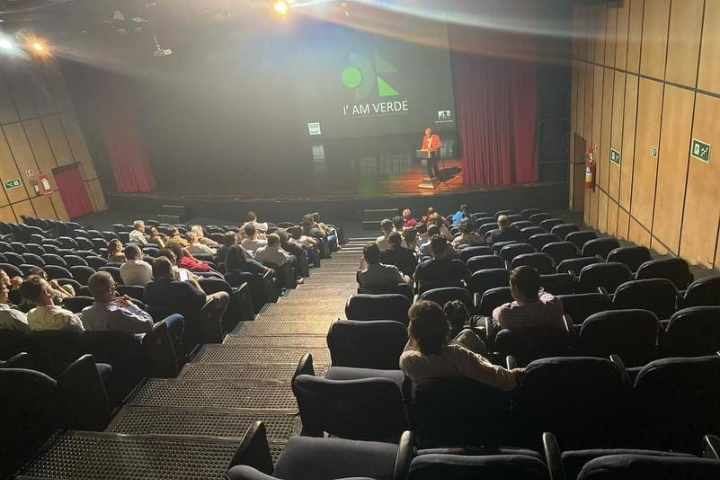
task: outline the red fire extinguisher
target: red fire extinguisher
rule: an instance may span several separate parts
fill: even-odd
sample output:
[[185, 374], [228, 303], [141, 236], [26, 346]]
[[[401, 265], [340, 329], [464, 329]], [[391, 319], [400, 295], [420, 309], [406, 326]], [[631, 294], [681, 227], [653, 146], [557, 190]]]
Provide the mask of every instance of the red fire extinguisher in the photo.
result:
[[590, 147], [586, 156], [585, 181], [585, 189], [595, 191], [596, 181], [596, 163], [594, 159], [596, 147], [595, 145]]

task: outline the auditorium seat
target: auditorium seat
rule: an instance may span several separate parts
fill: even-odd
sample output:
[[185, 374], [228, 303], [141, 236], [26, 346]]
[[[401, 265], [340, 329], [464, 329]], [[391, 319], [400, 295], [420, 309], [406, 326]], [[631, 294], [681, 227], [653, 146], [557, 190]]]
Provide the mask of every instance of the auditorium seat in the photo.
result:
[[541, 281], [540, 285], [544, 292], [550, 293], [556, 296], [561, 295], [568, 295], [573, 293], [574, 291], [576, 279], [571, 273], [555, 273], [551, 274], [541, 275]]
[[597, 238], [597, 234], [591, 230], [582, 230], [580, 231], [572, 232], [566, 235], [565, 240], [574, 243], [581, 251], [586, 242]]
[[426, 300], [434, 302], [440, 305], [441, 307], [450, 301], [458, 300], [464, 303], [468, 309], [468, 311], [472, 311], [473, 307], [471, 292], [464, 288], [456, 287], [444, 287], [424, 291], [419, 297], [420, 300]]
[[18, 267], [22, 264], [26, 263], [22, 255], [19, 254], [11, 251], [9, 252], [4, 252], [4, 255], [8, 263], [12, 264]]
[[144, 286], [134, 285], [117, 285], [116, 288], [117, 292], [121, 295], [126, 295], [136, 300], [143, 302], [144, 300]]
[[55, 265], [46, 265], [43, 269], [47, 275], [49, 280], [56, 280], [64, 278], [73, 278], [71, 272], [67, 268]]
[[562, 242], [552, 242], [545, 244], [540, 251], [552, 257], [556, 264], [560, 264], [563, 260], [573, 259], [578, 257], [578, 248], [571, 242], [560, 241]]
[[516, 329], [504, 329], [488, 333], [488, 337], [492, 342], [492, 349], [498, 358], [504, 358], [509, 355], [514, 357], [517, 366], [524, 367], [535, 360], [552, 357], [569, 356], [574, 334], [574, 328], [568, 316], [565, 320], [565, 328], [561, 329], [546, 326]]
[[547, 244], [562, 241], [562, 239], [556, 235], [549, 233], [540, 233], [534, 235], [530, 237], [528, 241], [537, 251], [541, 251]]
[[107, 265], [108, 261], [104, 258], [99, 256], [89, 256], [85, 258], [85, 260], [90, 267], [96, 270], [97, 270], [102, 267]]
[[476, 256], [469, 259], [466, 263], [466, 265], [471, 274], [476, 272], [480, 270], [493, 269], [505, 269], [505, 263], [500, 257], [493, 255], [484, 255], [482, 256]]
[[358, 287], [357, 294], [364, 294], [377, 295], [388, 294], [399, 294], [404, 296], [411, 300], [414, 298], [414, 292], [412, 286], [404, 282], [393, 285], [386, 285], [378, 286], [366, 284]]
[[510, 287], [499, 287], [486, 290], [482, 295], [475, 293], [474, 300], [475, 309], [474, 310], [475, 314], [484, 316], [491, 317], [494, 309], [506, 303], [512, 302], [513, 300]]
[[683, 308], [697, 306], [720, 306], [720, 275], [715, 275], [702, 278], [697, 280], [688, 286], [680, 303]]
[[665, 457], [642, 455], [616, 455], [602, 457], [589, 462], [583, 468], [578, 476], [578, 480], [675, 480], [682, 479], [705, 480], [720, 478], [720, 461], [700, 458], [685, 458], [678, 456]]
[[538, 234], [542, 234], [547, 233], [541, 227], [537, 226], [533, 226], [531, 227], [527, 227], [523, 228], [520, 232], [523, 241], [527, 243], [531, 237]]
[[95, 300], [91, 297], [85, 296], [76, 296], [63, 299], [62, 303], [62, 307], [76, 314], [81, 312], [86, 307], [92, 306]]
[[593, 314], [583, 322], [579, 334], [575, 352], [579, 355], [594, 357], [608, 357], [614, 354], [619, 355], [626, 367], [630, 368], [645, 365], [654, 360], [658, 357], [658, 338], [662, 327], [656, 316], [651, 311], [633, 309], [600, 312]]
[[45, 263], [41, 256], [31, 253], [23, 253], [22, 257], [24, 261], [23, 263], [30, 264], [41, 268], [45, 266]]
[[568, 259], [561, 261], [558, 265], [556, 269], [557, 273], [572, 273], [577, 277], [584, 267], [595, 264], [602, 263], [604, 262], [601, 259], [593, 256], [594, 257], [584, 257]]
[[508, 216], [513, 215], [517, 215], [518, 213], [514, 210], [504, 209], [506, 210], [500, 210], [495, 212], [495, 217], [496, 219], [503, 215]]
[[399, 368], [399, 359], [408, 339], [406, 327], [400, 322], [385, 320], [367, 321], [335, 320], [329, 330], [327, 337], [327, 345], [330, 353], [333, 366], [361, 368], [395, 370]]
[[684, 290], [692, 283], [694, 279], [687, 262], [681, 258], [665, 258], [647, 261], [638, 268], [636, 275], [636, 279], [664, 278], [673, 282], [678, 290]]
[[476, 479], [509, 480], [545, 480], [549, 479], [547, 466], [538, 456], [527, 450], [513, 451], [509, 449], [497, 450], [479, 454], [471, 449], [467, 454], [455, 449], [444, 450], [438, 449], [420, 453], [412, 461], [407, 480], [428, 480], [451, 479], [465, 480]]
[[466, 263], [470, 259], [477, 256], [483, 256], [492, 255], [492, 248], [485, 246], [471, 246], [461, 250], [458, 258], [462, 261]]
[[556, 218], [549, 218], [551, 219], [544, 220], [540, 223], [540, 227], [544, 229], [546, 232], [551, 233], [553, 227], [554, 227], [558, 225], [562, 225], [564, 223], [563, 220]]
[[580, 272], [578, 278], [577, 293], [591, 293], [596, 291], [600, 287], [604, 288], [608, 293], [613, 294], [619, 285], [631, 280], [633, 277], [632, 273], [626, 265], [619, 263], [599, 263], [586, 266]]
[[332, 480], [341, 479], [370, 480], [392, 480], [405, 478], [413, 453], [413, 442], [411, 432], [405, 432], [400, 439], [399, 444], [359, 441], [336, 438], [318, 438], [299, 436], [291, 437], [274, 466], [264, 424], [257, 421], [247, 432], [234, 457], [226, 476], [228, 480]]
[[573, 223], [564, 223], [555, 225], [551, 228], [550, 233], [554, 234], [564, 240], [568, 234], [574, 232], [579, 231], [579, 227]]
[[69, 267], [76, 266], [88, 266], [88, 264], [86, 260], [82, 257], [78, 255], [65, 255], [64, 259]]
[[505, 261], [507, 266], [509, 267], [511, 263], [516, 256], [524, 254], [535, 253], [536, 249], [531, 245], [527, 243], [513, 243], [502, 247], [499, 252], [499, 256]]
[[516, 244], [521, 242], [513, 241], [504, 241], [502, 242], [493, 243], [492, 246], [492, 250], [494, 255], [496, 255], [500, 256], [500, 253], [503, 248], [507, 246]]
[[10, 242], [10, 245], [13, 252], [21, 255], [29, 252], [27, 248], [24, 243], [15, 241], [14, 242]]
[[555, 273], [555, 264], [553, 259], [548, 255], [544, 253], [530, 253], [526, 254], [522, 254], [514, 257], [509, 268], [514, 269], [523, 266], [529, 266], [534, 268], [542, 275], [546, 275]]
[[667, 326], [665, 334], [662, 339], [662, 350], [664, 355], [678, 357], [712, 355], [720, 350], [720, 306], [704, 306], [702, 307], [690, 307], [676, 312], [671, 318]]
[[500, 287], [505, 287], [509, 285], [509, 270], [502, 268], [492, 268], [488, 269], [478, 270], [471, 275], [469, 282], [469, 286], [472, 293], [481, 297], [489, 289]]
[[510, 225], [511, 228], [515, 228], [516, 230], [520, 231], [525, 228], [534, 227], [535, 225], [531, 222], [527, 220], [523, 220], [521, 221], [516, 221], [511, 224]]
[[490, 223], [485, 223], [480, 225], [477, 229], [477, 231], [481, 236], [485, 237], [492, 231], [497, 229], [498, 227], [497, 223], [493, 222], [488, 222]]
[[46, 265], [54, 265], [63, 267], [67, 268], [67, 264], [63, 258], [59, 255], [54, 253], [49, 253], [41, 255]]
[[613, 238], [595, 238], [597, 239], [588, 240], [582, 247], [581, 254], [586, 257], [593, 256], [599, 256], [605, 260], [612, 251], [620, 247], [620, 246], [617, 240]]
[[608, 262], [618, 262], [626, 264], [632, 272], [636, 272], [643, 263], [652, 259], [650, 252], [647, 247], [639, 246], [626, 246], [624, 247], [620, 247], [613, 250], [608, 254], [607, 259]]
[[403, 295], [395, 294], [373, 295], [358, 294], [350, 296], [347, 301], [345, 309], [345, 315], [348, 320], [394, 320], [402, 323], [408, 325], [408, 311], [412, 303], [408, 298]]
[[538, 214], [544, 213], [541, 209], [535, 208], [526, 208], [528, 209], [524, 209], [520, 212], [522, 216], [529, 220], [533, 215]]
[[678, 297], [678, 292], [674, 285], [669, 280], [663, 279], [648, 279], [644, 280], [633, 280], [618, 286], [613, 296], [613, 308], [617, 310], [626, 309], [642, 309], [651, 311], [661, 320], [669, 319], [676, 310], [676, 305]]
[[87, 285], [90, 276], [97, 272], [90, 267], [86, 266], [70, 266], [70, 272], [73, 278], [79, 282], [83, 285]]
[[540, 226], [540, 223], [545, 220], [551, 219], [552, 217], [550, 214], [546, 213], [538, 213], [531, 215], [528, 220], [532, 221], [535, 225]]

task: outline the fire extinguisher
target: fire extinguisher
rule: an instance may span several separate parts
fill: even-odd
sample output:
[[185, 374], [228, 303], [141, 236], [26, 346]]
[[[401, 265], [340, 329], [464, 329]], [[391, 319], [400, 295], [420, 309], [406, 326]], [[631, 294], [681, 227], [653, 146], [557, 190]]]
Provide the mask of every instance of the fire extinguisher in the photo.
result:
[[590, 147], [586, 156], [585, 181], [585, 189], [595, 191], [596, 183], [596, 163], [594, 157], [596, 147], [594, 145]]

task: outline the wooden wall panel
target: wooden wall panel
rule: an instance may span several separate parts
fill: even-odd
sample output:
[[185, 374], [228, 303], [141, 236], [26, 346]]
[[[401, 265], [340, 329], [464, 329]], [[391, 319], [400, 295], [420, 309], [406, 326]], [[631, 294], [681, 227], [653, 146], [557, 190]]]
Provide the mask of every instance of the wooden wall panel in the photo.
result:
[[634, 169], [637, 109], [639, 80], [637, 76], [629, 75], [626, 77], [624, 116], [622, 158], [619, 191], [619, 205], [629, 212], [630, 209], [632, 184]]
[[56, 161], [59, 167], [68, 164], [73, 163], [74, 159], [71, 151], [63, 128], [57, 115], [42, 118], [42, 123], [49, 141]]
[[18, 222], [22, 221], [21, 220], [21, 215], [25, 215], [31, 217], [36, 216], [36, 213], [30, 200], [28, 199], [11, 205], [11, 206], [16, 217]]
[[619, 69], [624, 70], [627, 66], [628, 34], [629, 17], [631, 1], [627, 0], [623, 2], [622, 8], [617, 9], [616, 47], [615, 60], [615, 67]]
[[23, 122], [23, 126], [33, 150], [40, 172], [49, 174], [53, 168], [57, 167], [57, 164], [40, 119], [34, 119]]
[[662, 132], [657, 178], [657, 189], [659, 193], [656, 197], [654, 218], [652, 232], [672, 253], [677, 254], [679, 250], [680, 240], [680, 233], [686, 184], [686, 176], [688, 164], [695, 95], [694, 91], [672, 86], [666, 85], [663, 103]]
[[600, 145], [601, 140], [602, 120], [602, 113], [604, 105], [602, 103], [603, 99], [604, 71], [603, 67], [595, 66], [593, 70], [593, 79], [594, 85], [592, 103], [592, 128], [591, 132], [590, 143]]
[[606, 21], [607, 25], [606, 29], [605, 58], [604, 63], [606, 66], [615, 67], [615, 62], [617, 38], [618, 14], [618, 8], [608, 8], [607, 11]]
[[6, 84], [4, 76], [0, 73], [0, 124], [4, 124], [14, 122], [18, 120], [18, 115], [7, 84]]
[[[613, 99], [612, 130], [610, 148], [614, 149], [622, 154], [623, 146], [623, 135], [625, 96], [626, 74], [619, 72], [615, 72]], [[620, 174], [621, 166], [610, 161], [608, 165], [609, 170], [608, 191], [608, 195], [617, 202], [619, 199]]]
[[614, 81], [615, 76], [613, 69], [604, 69], [604, 80], [603, 85], [601, 134], [598, 155], [598, 180], [600, 187], [607, 192], [608, 188], [609, 179], [610, 159], [609, 161], [612, 131], [613, 109]]
[[659, 79], [663, 79], [665, 73], [670, 7], [670, 0], [652, 0], [645, 2], [645, 10], [643, 22], [641, 66], [639, 73]]
[[37, 174], [38, 168], [32, 151], [26, 137], [21, 123], [15, 123], [4, 126], [6, 139], [14, 157], [14, 160], [23, 182], [28, 198], [35, 195], [33, 187], [29, 183], [28, 178], [25, 173], [26, 170], [31, 169]]
[[659, 148], [661, 115], [663, 92], [663, 84], [652, 80], [640, 78], [636, 139], [636, 145], [634, 163], [634, 173], [631, 212], [632, 216], [646, 228], [650, 228], [652, 223], [652, 216], [655, 192], [657, 165], [657, 159], [652, 156], [650, 152], [651, 147]]
[[608, 203], [607, 212], [607, 234], [613, 236], [617, 236], [618, 210], [618, 205], [613, 199], [609, 199]]
[[691, 87], [696, 87], [699, 55], [702, 19], [705, 0], [684, 0], [672, 2], [669, 35], [666, 80]]
[[89, 192], [94, 200], [94, 207], [96, 211], [104, 210], [107, 208], [105, 196], [98, 179], [87, 182]]
[[37, 216], [43, 218], [56, 218], [56, 213], [49, 196], [40, 196], [32, 199], [31, 202], [34, 210]]
[[653, 235], [651, 239], [651, 243], [650, 247], [656, 254], [661, 255], [666, 255], [675, 254], [675, 252], [670, 251], [669, 248], [656, 237]]
[[594, 78], [595, 68], [590, 63], [586, 64], [585, 79], [584, 122], [583, 137], [587, 140], [588, 145], [592, 144], [592, 124], [593, 104], [593, 100], [595, 77]]
[[606, 42], [607, 20], [607, 12], [608, 8], [606, 3], [602, 3], [597, 5], [596, 4], [595, 23], [596, 32], [595, 39], [595, 44], [594, 63], [599, 64], [605, 64], [605, 48]]
[[[720, 153], [712, 151], [710, 163], [704, 163], [691, 157], [689, 166], [680, 253], [690, 262], [711, 266], [715, 255], [716, 231], [720, 217], [720, 201], [718, 201], [718, 188], [720, 184]], [[698, 93], [695, 109], [692, 137], [720, 147], [720, 123], [716, 118], [720, 111], [720, 99]]]
[[649, 248], [651, 247], [651, 236], [649, 232], [641, 225], [637, 221], [637, 220], [631, 217], [630, 219], [629, 226], [628, 239], [638, 245], [645, 246]]
[[[4, 132], [0, 132], [0, 181], [3, 182], [18, 178], [22, 179], [20, 174], [13, 159], [12, 153], [7, 142]], [[27, 198], [27, 194], [22, 186], [8, 190], [4, 190], [10, 203], [18, 202]], [[2, 185], [0, 188], [4, 188]]]
[[74, 113], [65, 113], [60, 115], [61, 122], [66, 135], [73, 158], [81, 164], [81, 171], [84, 180], [91, 180], [97, 178], [94, 165], [78, 120]]
[[1, 208], [0, 209], [0, 221], [7, 222], [16, 222], [17, 220], [11, 207], [9, 206], [5, 206]]
[[585, 110], [585, 75], [586, 71], [585, 64], [582, 63], [577, 66], [577, 83], [576, 105], [575, 112], [576, 110], [575, 132], [582, 137], [585, 138], [584, 132]]
[[630, 0], [629, 24], [627, 62], [627, 70], [635, 73], [639, 73], [640, 63], [642, 38], [643, 24], [643, 14], [645, 6], [645, 0]]
[[4, 76], [20, 119], [28, 119], [37, 117], [37, 113], [32, 96], [24, 70], [19, 62], [5, 62], [3, 65]]
[[603, 233], [607, 233], [608, 213], [608, 197], [606, 193], [600, 190], [597, 196], [598, 206], [598, 210], [597, 229]]
[[63, 201], [58, 193], [54, 193], [50, 198], [55, 210], [57, 214], [57, 219], [64, 221], [69, 221], [70, 219]]
[[56, 60], [52, 56], [42, 60], [43, 64], [45, 77], [47, 85], [52, 94], [56, 108], [58, 112], [69, 112], [74, 110], [74, 106], [71, 99], [61, 70]]
[[713, 0], [705, 1], [705, 10], [699, 71], [698, 88], [703, 90], [720, 94], [720, 58], [720, 2]]
[[626, 211], [619, 207], [618, 213], [617, 228], [617, 237], [624, 240], [628, 240], [629, 230], [629, 215]]
[[595, 52], [595, 40], [596, 17], [594, 8], [584, 8], [585, 16], [585, 22], [587, 35], [585, 45], [585, 53], [584, 57], [586, 61], [591, 63], [595, 60], [594, 56]]

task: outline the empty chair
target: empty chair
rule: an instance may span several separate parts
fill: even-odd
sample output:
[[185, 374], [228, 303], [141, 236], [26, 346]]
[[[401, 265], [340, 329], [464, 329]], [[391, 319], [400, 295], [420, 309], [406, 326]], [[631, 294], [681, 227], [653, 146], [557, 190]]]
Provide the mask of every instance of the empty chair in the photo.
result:
[[588, 230], [582, 230], [580, 231], [572, 232], [566, 235], [564, 239], [565, 241], [569, 241], [575, 244], [579, 248], [577, 249], [582, 249], [587, 242], [594, 239], [597, 239], [597, 235], [594, 231]]
[[547, 274], [541, 275], [541, 286], [545, 292], [550, 293], [556, 296], [572, 294], [574, 292], [575, 284], [575, 276], [569, 273], [556, 273], [552, 274]]
[[79, 237], [75, 239], [75, 240], [78, 245], [77, 249], [86, 250], [93, 250], [95, 247], [94, 243], [90, 239], [82, 237]]
[[530, 218], [534, 215], [544, 213], [541, 209], [535, 208], [529, 208], [521, 211], [521, 213], [526, 219], [530, 220]]
[[484, 255], [470, 258], [466, 263], [468, 270], [472, 273], [476, 272], [480, 270], [493, 269], [505, 269], [505, 263], [502, 258], [494, 255]]
[[681, 258], [665, 258], [661, 259], [651, 260], [644, 263], [637, 269], [636, 279], [660, 278], [664, 278], [672, 281], [679, 290], [685, 290], [694, 279], [687, 262]]
[[596, 291], [600, 287], [604, 288], [608, 293], [613, 294], [619, 285], [629, 281], [633, 278], [632, 273], [626, 265], [619, 263], [599, 263], [586, 266], [580, 271], [577, 288], [578, 293], [591, 293]]
[[531, 227], [527, 227], [523, 228], [520, 232], [523, 239], [523, 241], [527, 243], [532, 236], [546, 233], [545, 230], [538, 226], [533, 226]]
[[70, 267], [70, 273], [72, 274], [72, 278], [76, 280], [83, 285], [87, 285], [90, 276], [94, 274], [95, 270], [90, 267], [86, 266], [79, 265]]
[[683, 308], [697, 306], [720, 306], [720, 274], [699, 279], [689, 285], [680, 303]]
[[[546, 232], [551, 233], [553, 227], [564, 224], [563, 220], [556, 218], [549, 218], [551, 219], [544, 220], [540, 223], [540, 227], [542, 227]], [[564, 237], [560, 237], [561, 239]]]
[[525, 243], [513, 243], [502, 247], [499, 255], [506, 263], [508, 267], [516, 256], [524, 254], [535, 253], [536, 249], [532, 245]]
[[346, 304], [345, 313], [348, 320], [393, 320], [398, 321], [406, 325], [408, 324], [408, 311], [411, 305], [411, 300], [404, 296], [399, 294], [367, 295], [362, 294], [350, 296]]
[[546, 244], [542, 247], [541, 252], [546, 254], [553, 258], [553, 259], [557, 265], [566, 260], [577, 258], [578, 254], [578, 248], [571, 242], [560, 241], [562, 242], [551, 242]]
[[89, 296], [77, 296], [63, 299], [62, 307], [72, 312], [76, 313], [80, 313], [85, 308], [93, 305], [94, 301], [93, 297]]
[[569, 295], [558, 295], [558, 298], [562, 301], [564, 313], [570, 317], [575, 325], [580, 325], [589, 317], [595, 313], [606, 311], [611, 308], [611, 300], [609, 296], [602, 293], [597, 292], [595, 293], [585, 293]]
[[96, 238], [91, 238], [91, 243], [92, 241], [95, 250], [98, 250], [107, 246], [107, 241], [102, 237], [94, 237]]
[[42, 248], [44, 249], [46, 253], [52, 253], [56, 254], [59, 252], [59, 248], [57, 245], [46, 242], [42, 244]]
[[528, 241], [537, 251], [541, 251], [543, 247], [550, 243], [562, 241], [558, 236], [550, 233], [543, 233], [541, 234], [537, 234], [532, 236]]
[[114, 280], [115, 280], [116, 284], [121, 284], [122, 280], [119, 267], [105, 266], [102, 267], [97, 270], [100, 271], [104, 271], [110, 273]]
[[500, 210], [495, 213], [495, 217], [496, 219], [503, 215], [508, 216], [517, 214], [517, 212], [513, 210]]
[[542, 253], [530, 253], [516, 256], [512, 261], [511, 266], [512, 269], [522, 266], [530, 266], [534, 268], [542, 275], [551, 274], [555, 272], [555, 264], [553, 260], [549, 255]]
[[479, 270], [472, 274], [469, 283], [470, 288], [473, 293], [481, 297], [489, 289], [500, 287], [505, 287], [509, 285], [509, 270], [502, 268], [491, 269]]
[[536, 359], [564, 356], [569, 355], [574, 329], [567, 319], [566, 327], [562, 329], [551, 326], [531, 327], [515, 329], [502, 329], [495, 334], [493, 340], [494, 346], [493, 350], [503, 358], [511, 354], [514, 358], [517, 366], [524, 367]]
[[61, 236], [56, 239], [61, 243], [61, 248], [73, 250], [72, 249], [78, 248], [78, 244], [76, 240], [70, 237], [66, 236]]
[[492, 251], [491, 248], [484, 246], [475, 246], [464, 248], [459, 254], [459, 259], [464, 262], [466, 262], [470, 259], [477, 256], [481, 256], [492, 255]]
[[64, 258], [68, 266], [72, 267], [75, 266], [89, 266], [87, 261], [83, 258], [77, 255], [66, 255]]
[[520, 231], [525, 228], [528, 228], [536, 226], [531, 222], [527, 220], [522, 220], [524, 221], [516, 221], [511, 224], [510, 227], [514, 228], [519, 231]]
[[595, 238], [597, 239], [588, 240], [583, 246], [581, 251], [582, 255], [588, 257], [597, 255], [604, 259], [606, 259], [610, 252], [620, 247], [620, 246], [617, 240], [613, 238]]
[[463, 479], [532, 480], [547, 480], [548, 476], [547, 466], [535, 452], [525, 450], [501, 449], [478, 453], [471, 449], [465, 454], [457, 449], [439, 449], [423, 452], [412, 460], [407, 480]]
[[428, 290], [422, 293], [419, 298], [423, 300], [433, 301], [441, 306], [443, 306], [450, 301], [458, 300], [464, 303], [470, 312], [473, 308], [471, 293], [466, 289], [458, 287], [442, 287], [444, 288], [439, 288]]
[[83, 229], [75, 229], [71, 232], [73, 236], [75, 239], [83, 237], [86, 238], [91, 238], [89, 232]]
[[64, 279], [73, 278], [69, 270], [63, 267], [55, 265], [46, 265], [43, 269], [47, 275], [50, 280]]
[[26, 263], [25, 260], [22, 255], [19, 254], [11, 251], [7, 251], [9, 252], [4, 252], [3, 254], [8, 263], [12, 264], [19, 267], [22, 264]]
[[484, 292], [484, 294], [480, 297], [476, 294], [476, 299], [479, 297], [479, 302], [476, 302], [475, 307], [475, 313], [482, 316], [491, 317], [494, 309], [506, 303], [512, 302], [513, 300], [510, 287], [499, 287], [490, 289]]
[[107, 265], [108, 261], [104, 258], [99, 256], [87, 256], [89, 257], [85, 257], [85, 260], [90, 267], [96, 270]]
[[49, 253], [41, 255], [46, 265], [54, 265], [64, 267], [68, 266], [64, 259], [60, 255], [53, 253]]
[[578, 341], [578, 354], [597, 357], [608, 357], [613, 354], [619, 355], [627, 367], [642, 366], [657, 358], [658, 352], [658, 336], [662, 328], [656, 316], [651, 311], [632, 309], [601, 312], [594, 314], [584, 321], [581, 328]]
[[559, 263], [556, 269], [557, 273], [572, 273], [577, 276], [583, 268], [589, 265], [600, 263], [603, 263], [602, 260], [597, 257], [579, 257], [581, 258], [576, 258], [564, 260]]
[[46, 253], [47, 253], [44, 247], [39, 244], [29, 243], [26, 246], [28, 250], [29, 253], [32, 253], [40, 256]]
[[677, 290], [673, 284], [668, 279], [648, 279], [644, 280], [635, 280], [624, 283], [617, 288], [613, 297], [613, 308], [618, 310], [625, 309], [642, 309], [651, 311], [660, 319], [669, 319], [676, 310], [676, 302], [678, 294]]
[[517, 222], [525, 221], [525, 217], [519, 214], [509, 214], [511, 215], [507, 215], [509, 225], [514, 223]]
[[551, 214], [545, 213], [536, 213], [538, 214], [531, 215], [528, 219], [534, 223], [534, 224], [539, 226], [542, 221], [547, 220], [552, 218]]
[[688, 458], [677, 455], [666, 456], [626, 454], [606, 456], [588, 462], [578, 474], [577, 480], [675, 480], [680, 479], [709, 480], [720, 478], [720, 461], [693, 457]]
[[26, 254], [22, 254], [23, 260], [24, 258], [24, 263], [25, 263], [36, 266], [41, 268], [45, 266], [45, 263], [43, 259], [38, 255], [31, 253], [24, 253]]
[[327, 336], [327, 342], [332, 361], [333, 367], [352, 367], [356, 368], [398, 370], [400, 356], [403, 351], [408, 338], [406, 326], [398, 322], [385, 320], [371, 321], [335, 320], [331, 326]]
[[720, 409], [720, 355], [685, 358], [667, 358], [654, 361], [643, 367], [636, 378], [633, 393], [635, 398], [634, 423], [633, 428], [644, 444], [657, 448], [663, 448], [691, 452], [696, 452], [700, 446], [698, 441], [704, 434], [720, 431], [720, 417], [717, 413]]
[[500, 255], [500, 251], [505, 247], [509, 245], [513, 245], [520, 242], [514, 241], [516, 240], [512, 240], [510, 241], [506, 241], [493, 243], [492, 246], [493, 254], [496, 255]]
[[492, 231], [497, 229], [498, 228], [497, 223], [485, 223], [480, 225], [477, 229], [478, 233], [482, 236], [485, 237]]
[[14, 265], [9, 263], [0, 263], [0, 269], [4, 270], [11, 278], [16, 276], [23, 277], [24, 277], [24, 274], [22, 270]]
[[134, 285], [117, 285], [116, 288], [117, 292], [121, 295], [126, 295], [136, 300], [143, 302], [144, 300], [144, 286]]
[[630, 269], [631, 271], [636, 272], [643, 263], [652, 259], [649, 249], [643, 246], [626, 246], [624, 247], [620, 247], [613, 250], [608, 254], [607, 259], [608, 262], [617, 262], [626, 264]]
[[676, 312], [671, 318], [666, 329], [666, 333], [662, 338], [662, 351], [667, 356], [693, 356], [712, 355], [720, 350], [720, 306], [703, 306], [701, 307], [690, 307]]
[[573, 223], [563, 223], [555, 225], [551, 228], [550, 233], [558, 235], [561, 239], [565, 239], [568, 234], [574, 232], [579, 231], [579, 227]]
[[21, 254], [28, 253], [28, 250], [24, 243], [18, 242], [11, 242], [10, 245], [12, 250], [16, 253]]

